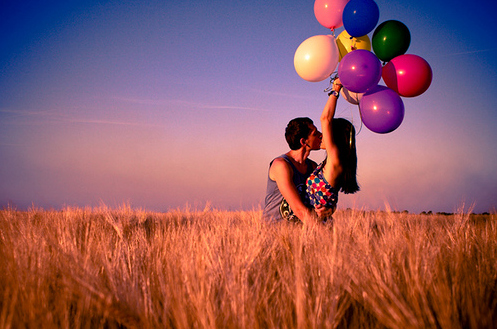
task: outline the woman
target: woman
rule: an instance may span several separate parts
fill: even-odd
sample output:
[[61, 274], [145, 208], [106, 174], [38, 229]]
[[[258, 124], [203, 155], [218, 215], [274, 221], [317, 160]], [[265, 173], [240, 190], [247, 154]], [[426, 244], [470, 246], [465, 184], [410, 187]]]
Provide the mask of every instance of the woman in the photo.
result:
[[359, 188], [356, 178], [357, 162], [357, 158], [355, 142], [355, 130], [353, 125], [348, 121], [342, 118], [334, 119], [337, 101], [342, 87], [339, 79], [335, 79], [333, 83], [332, 92], [329, 93], [329, 97], [320, 118], [322, 129], [322, 141], [321, 148], [326, 150], [327, 154], [326, 158], [313, 172], [306, 181], [307, 189], [306, 189], [309, 202], [312, 206], [321, 205], [331, 209], [336, 210], [338, 199], [338, 192], [341, 191], [346, 194], [358, 192]]

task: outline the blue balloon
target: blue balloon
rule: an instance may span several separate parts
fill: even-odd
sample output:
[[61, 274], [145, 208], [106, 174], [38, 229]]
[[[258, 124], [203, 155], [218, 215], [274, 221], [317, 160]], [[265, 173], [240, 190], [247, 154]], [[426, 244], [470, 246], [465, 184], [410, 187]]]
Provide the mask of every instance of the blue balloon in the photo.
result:
[[375, 1], [371, 0], [350, 0], [345, 7], [343, 11], [343, 25], [346, 31], [353, 37], [360, 37], [366, 35], [374, 29], [379, 20], [379, 8]]

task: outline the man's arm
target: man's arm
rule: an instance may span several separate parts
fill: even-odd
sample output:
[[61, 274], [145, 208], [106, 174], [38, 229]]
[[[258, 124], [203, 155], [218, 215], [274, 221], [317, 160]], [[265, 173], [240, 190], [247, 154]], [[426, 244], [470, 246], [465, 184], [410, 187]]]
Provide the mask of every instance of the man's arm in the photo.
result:
[[293, 171], [285, 160], [278, 158], [273, 161], [269, 174], [271, 179], [275, 180], [281, 193], [290, 206], [296, 216], [303, 222], [309, 224], [317, 221], [311, 209], [307, 208], [302, 201], [293, 182]]

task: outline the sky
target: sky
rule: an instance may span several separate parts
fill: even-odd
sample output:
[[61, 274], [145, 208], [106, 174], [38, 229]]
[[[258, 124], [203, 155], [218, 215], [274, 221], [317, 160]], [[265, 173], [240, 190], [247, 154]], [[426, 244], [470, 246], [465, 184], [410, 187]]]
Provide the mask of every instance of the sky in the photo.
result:
[[[2, 0], [0, 5], [0, 206], [56, 208], [106, 205], [114, 208], [124, 204], [151, 211], [161, 211], [209, 204], [215, 209], [238, 210], [261, 209], [264, 200], [269, 162], [289, 150], [283, 132], [289, 120], [301, 116], [311, 117], [318, 127], [329, 81], [307, 82], [295, 72], [293, 60], [296, 49], [307, 37], [331, 34], [314, 16], [314, 0], [134, 1], [130, 0], [106, 1], [30, 1]], [[451, 212], [461, 211], [494, 212], [497, 206], [497, 107], [497, 68], [495, 38], [497, 23], [487, 4], [475, 5], [462, 0], [376, 1], [380, 12], [379, 23], [393, 19], [403, 22], [411, 33], [411, 42], [406, 54], [417, 54], [428, 62], [434, 74], [430, 88], [418, 97], [404, 98], [405, 116], [399, 128], [388, 134], [374, 133], [361, 124], [358, 107], [340, 97], [336, 115], [351, 120], [357, 128], [358, 176], [361, 191], [353, 195], [340, 194], [338, 207], [344, 209]], [[319, 163], [326, 157], [324, 151], [314, 151], [309, 158]]]

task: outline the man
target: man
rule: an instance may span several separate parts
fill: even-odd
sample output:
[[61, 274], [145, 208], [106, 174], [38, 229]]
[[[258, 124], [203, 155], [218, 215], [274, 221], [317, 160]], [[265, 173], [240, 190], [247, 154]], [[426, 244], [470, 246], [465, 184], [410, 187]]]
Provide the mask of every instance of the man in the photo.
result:
[[263, 214], [263, 218], [270, 220], [295, 219], [295, 217], [304, 223], [309, 224], [317, 223], [317, 217], [326, 217], [331, 210], [322, 206], [318, 206], [314, 209], [306, 206], [302, 200], [301, 196], [305, 191], [306, 180], [318, 164], [308, 158], [311, 151], [320, 149], [322, 134], [317, 129], [310, 118], [297, 118], [290, 121], [285, 130], [285, 137], [290, 149], [290, 151], [274, 159], [270, 164], [268, 175], [267, 189]]

